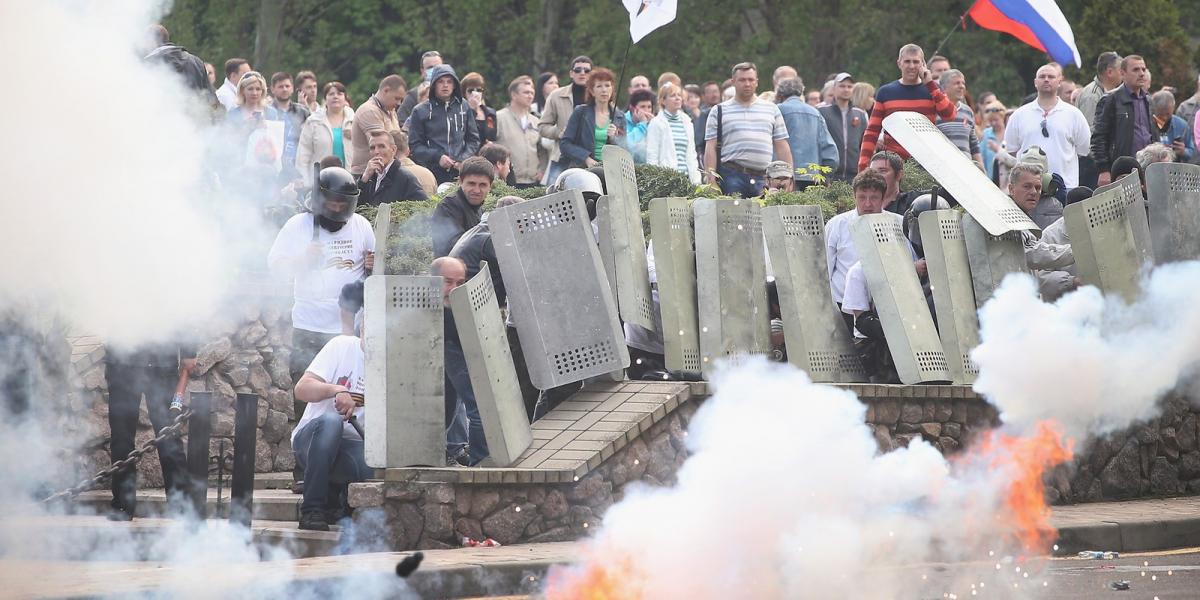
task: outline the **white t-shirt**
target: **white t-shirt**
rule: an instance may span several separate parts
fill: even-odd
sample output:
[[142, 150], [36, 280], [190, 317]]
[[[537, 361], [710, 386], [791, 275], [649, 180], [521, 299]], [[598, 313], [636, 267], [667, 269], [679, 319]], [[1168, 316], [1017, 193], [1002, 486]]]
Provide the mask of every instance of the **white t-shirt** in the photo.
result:
[[316, 226], [313, 214], [303, 213], [290, 218], [280, 231], [268, 255], [269, 268], [280, 270], [284, 268], [284, 263], [303, 257], [313, 238], [314, 226], [318, 232], [316, 241], [322, 245], [323, 253], [319, 269], [290, 270], [289, 274], [294, 276], [294, 303], [292, 311], [292, 323], [295, 328], [314, 332], [334, 334], [342, 333], [338, 300], [343, 285], [365, 278], [365, 253], [375, 250], [376, 240], [369, 222], [357, 213], [336, 233]]
[[[829, 277], [833, 298], [836, 303], [842, 303], [847, 273], [852, 265], [859, 261], [859, 255], [853, 241], [851, 226], [861, 217], [855, 208], [832, 217], [825, 225], [826, 249]], [[898, 225], [902, 225], [903, 219], [901, 215], [885, 211], [881, 214], [888, 215], [896, 220]]]
[[[861, 262], [855, 262], [848, 271], [846, 277], [844, 295], [842, 303], [842, 313], [851, 314], [855, 311], [867, 311], [871, 309], [872, 298], [867, 283]], [[853, 335], [857, 338], [866, 338], [855, 327]]]
[[[316, 356], [306, 371], [316, 375], [326, 382], [345, 386], [354, 395], [363, 395], [365, 387], [365, 357], [360, 338], [353, 336], [340, 335], [329, 341]], [[301, 419], [292, 432], [293, 443], [297, 433], [308, 423], [328, 413], [337, 413], [333, 397], [317, 402], [307, 403]], [[362, 439], [348, 422], [343, 425], [343, 438], [353, 440]], [[364, 407], [357, 407], [354, 413], [360, 426], [365, 426]]]
[[[1078, 157], [1090, 155], [1090, 140], [1091, 132], [1086, 119], [1079, 109], [1060, 99], [1047, 114], [1035, 100], [1020, 107], [1011, 115], [1005, 131], [1004, 146], [1013, 157], [1034, 144], [1046, 151], [1050, 172], [1061, 175], [1067, 188], [1078, 187]], [[1046, 121], [1046, 136], [1042, 135], [1042, 121]]]

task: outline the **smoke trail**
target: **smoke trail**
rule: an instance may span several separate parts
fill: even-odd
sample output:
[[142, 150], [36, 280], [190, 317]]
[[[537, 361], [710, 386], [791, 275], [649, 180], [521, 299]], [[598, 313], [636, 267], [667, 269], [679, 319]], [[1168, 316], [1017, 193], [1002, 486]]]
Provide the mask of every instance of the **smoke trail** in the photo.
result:
[[1038, 300], [1032, 278], [1010, 275], [980, 312], [982, 344], [971, 354], [981, 369], [974, 388], [999, 408], [1005, 425], [1023, 432], [1038, 420], [1053, 419], [1063, 424], [1067, 434], [1083, 441], [1090, 435], [1102, 435], [1155, 416], [1157, 400], [1195, 373], [1200, 357], [1200, 311], [1195, 310], [1195, 299], [1200, 296], [1200, 262], [1182, 262], [1159, 266], [1143, 281], [1142, 294], [1133, 304], [1126, 304], [1118, 295], [1104, 296], [1095, 287], [1085, 287], [1049, 305]]

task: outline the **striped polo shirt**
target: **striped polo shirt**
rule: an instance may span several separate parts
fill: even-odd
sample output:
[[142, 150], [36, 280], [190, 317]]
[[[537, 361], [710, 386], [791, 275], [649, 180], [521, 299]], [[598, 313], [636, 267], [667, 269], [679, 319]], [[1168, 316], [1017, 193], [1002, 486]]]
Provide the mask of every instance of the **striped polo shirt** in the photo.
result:
[[[744, 105], [733, 99], [721, 103], [721, 152], [720, 157], [722, 163], [735, 163], [745, 169], [762, 172], [773, 159], [774, 151], [773, 141], [789, 139], [787, 129], [778, 106], [770, 102], [756, 98], [752, 104]], [[717, 139], [717, 120], [718, 110], [710, 110], [705, 131], [705, 141]]]

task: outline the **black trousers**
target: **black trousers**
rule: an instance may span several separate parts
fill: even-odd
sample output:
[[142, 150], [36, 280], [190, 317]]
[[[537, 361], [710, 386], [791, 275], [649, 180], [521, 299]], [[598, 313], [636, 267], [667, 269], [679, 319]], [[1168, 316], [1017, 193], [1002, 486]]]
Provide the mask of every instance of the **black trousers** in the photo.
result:
[[[113, 462], [125, 459], [134, 448], [141, 397], [145, 393], [148, 414], [156, 434], [173, 420], [168, 409], [178, 377], [178, 371], [172, 368], [135, 366], [113, 362], [108, 365], [106, 376], [109, 388], [109, 421], [111, 432], [110, 452]], [[182, 441], [177, 437], [171, 437], [161, 442], [157, 451], [168, 495], [175, 491], [183, 491], [186, 486], [186, 460]], [[137, 474], [134, 466], [115, 474], [112, 479], [113, 508], [133, 515], [136, 507]]]

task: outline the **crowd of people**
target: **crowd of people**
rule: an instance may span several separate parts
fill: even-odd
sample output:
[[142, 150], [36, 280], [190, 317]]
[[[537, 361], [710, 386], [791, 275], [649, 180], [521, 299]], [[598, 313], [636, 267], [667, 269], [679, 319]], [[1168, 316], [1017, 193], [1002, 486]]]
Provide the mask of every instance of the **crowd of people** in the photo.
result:
[[[324, 530], [345, 505], [345, 484], [367, 476], [360, 425], [364, 400], [364, 357], [361, 339], [363, 281], [375, 266], [376, 239], [369, 223], [355, 212], [356, 205], [441, 198], [431, 218], [435, 260], [429, 271], [444, 280], [447, 465], [476, 465], [487, 456], [487, 448], [448, 294], [488, 263], [501, 305], [505, 296], [483, 205], [497, 180], [518, 188], [546, 185], [549, 191], [579, 190], [594, 217], [594, 201], [606, 190], [601, 165], [610, 146], [627, 148], [635, 162], [676, 170], [694, 184], [717, 186], [725, 195], [745, 197], [800, 190], [835, 179], [852, 185], [855, 207], [825, 224], [830, 290], [876, 381], [896, 381], [850, 229], [865, 214], [890, 213], [910, 238], [915, 274], [928, 283], [915, 218], [923, 211], [950, 207], [955, 200], [938, 189], [901, 193], [908, 152], [881, 127], [885, 116], [902, 110], [922, 114], [1048, 234], [1025, 233], [1026, 257], [1048, 300], [1079, 286], [1061, 218], [1064, 204], [1089, 197], [1092, 189], [1158, 161], [1192, 161], [1200, 132], [1195, 121], [1200, 92], [1176, 106], [1175, 89], [1150, 90], [1151, 74], [1143, 57], [1106, 52], [1098, 57], [1096, 79], [1082, 88], [1066, 80], [1058, 63], [1042, 65], [1032, 83], [1036, 92], [1008, 107], [991, 92], [971, 96], [966, 75], [942, 55], [926, 59], [922, 48], [910, 43], [897, 52], [898, 79], [875, 87], [846, 72], [833, 73], [821, 85], [809, 90], [793, 66], [775, 67], [766, 91], [757, 64], [737, 62], [722, 82], [685, 83], [673, 72], [618, 81], [615, 73], [582, 54], [564, 64], [566, 80], [555, 72], [518, 76], [500, 88], [508, 98], [498, 99], [479, 72], [460, 73], [438, 50], [423, 53], [417, 82], [386, 74], [372, 95], [355, 105], [340, 81], [319, 82], [312, 72], [262, 74], [240, 57], [225, 61], [220, 82], [213, 66], [206, 64], [208, 90], [222, 107], [230, 133], [247, 144], [246, 163], [278, 161], [274, 188], [279, 195], [311, 193], [310, 208], [284, 223], [268, 256], [269, 267], [295, 278], [292, 367], [296, 400], [307, 405], [292, 439], [305, 484], [300, 527]], [[662, 333], [625, 324], [633, 357], [630, 376], [675, 377], [663, 366]], [[534, 390], [525, 377], [521, 383], [529, 416], [536, 419], [564, 390]], [[161, 29], [159, 54], [172, 54], [175, 65], [197, 60], [171, 44]], [[274, 130], [276, 153], [262, 152], [251, 136]], [[508, 328], [518, 371], [524, 370], [515, 328]], [[772, 338], [786, 354], [777, 318]], [[114, 499], [114, 509], [132, 515], [126, 500]], [[498, 202], [499, 207], [522, 201], [513, 195]]]

